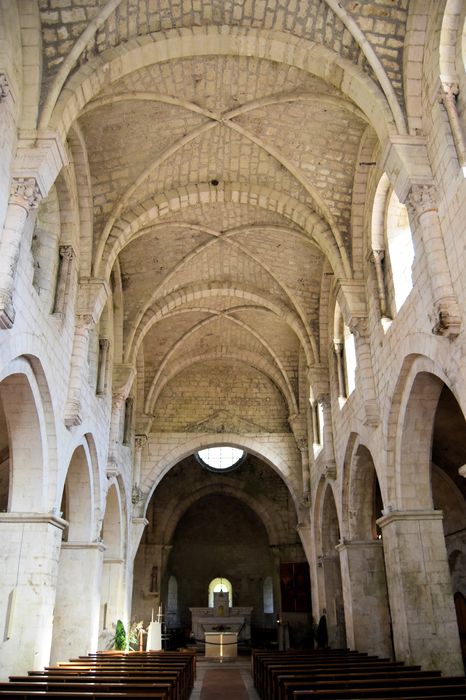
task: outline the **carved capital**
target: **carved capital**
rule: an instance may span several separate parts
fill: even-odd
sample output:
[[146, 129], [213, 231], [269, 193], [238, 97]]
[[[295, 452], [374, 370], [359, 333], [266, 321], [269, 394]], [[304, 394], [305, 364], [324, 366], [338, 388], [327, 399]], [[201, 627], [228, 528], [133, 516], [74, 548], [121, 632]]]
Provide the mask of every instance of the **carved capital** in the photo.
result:
[[142, 450], [143, 446], [144, 447], [148, 440], [148, 436], [144, 434], [137, 434], [135, 437], [135, 448], [138, 450]]
[[297, 446], [300, 452], [306, 452], [308, 448], [308, 443], [306, 438], [304, 437], [300, 437], [296, 439]]
[[135, 505], [143, 500], [143, 495], [142, 491], [139, 486], [135, 484], [132, 489], [132, 494], [131, 496], [132, 504]]
[[80, 331], [79, 330], [87, 332], [91, 331], [94, 327], [95, 323], [92, 314], [76, 314], [76, 332]]
[[99, 346], [102, 351], [107, 351], [109, 348], [110, 344], [110, 340], [106, 338], [101, 338], [99, 341]]
[[73, 260], [75, 256], [75, 252], [73, 247], [70, 245], [63, 245], [59, 247], [59, 254], [62, 259], [67, 262], [69, 262]]
[[117, 392], [112, 394], [112, 408], [115, 412], [115, 410], [119, 410], [125, 402], [126, 398], [126, 397], [125, 393]]
[[406, 201], [406, 205], [410, 214], [414, 217], [420, 217], [421, 215], [430, 211], [437, 211], [438, 207], [437, 202], [437, 194], [435, 186], [431, 185], [413, 185], [411, 188]]
[[0, 73], [0, 103], [6, 100], [10, 94], [11, 91], [9, 83], [7, 77], [4, 73]]
[[348, 326], [352, 334], [357, 338], [367, 335], [367, 318], [363, 317], [354, 317], [350, 319]]
[[316, 402], [322, 406], [323, 408], [328, 409], [330, 408], [331, 404], [330, 394], [326, 393], [323, 393], [316, 396]]
[[341, 356], [343, 352], [344, 346], [344, 341], [339, 339], [334, 339], [333, 342], [333, 346], [334, 352], [337, 356]]
[[372, 252], [372, 258], [375, 264], [381, 264], [384, 259], [385, 255], [385, 250], [383, 249], [372, 249], [371, 254]]
[[450, 99], [456, 102], [456, 98], [459, 93], [459, 84], [456, 82], [446, 82], [442, 84], [439, 98], [441, 102], [445, 102], [445, 101]]
[[29, 212], [30, 210], [38, 207], [41, 197], [40, 191], [35, 178], [13, 178], [11, 185], [9, 202], [23, 208]]

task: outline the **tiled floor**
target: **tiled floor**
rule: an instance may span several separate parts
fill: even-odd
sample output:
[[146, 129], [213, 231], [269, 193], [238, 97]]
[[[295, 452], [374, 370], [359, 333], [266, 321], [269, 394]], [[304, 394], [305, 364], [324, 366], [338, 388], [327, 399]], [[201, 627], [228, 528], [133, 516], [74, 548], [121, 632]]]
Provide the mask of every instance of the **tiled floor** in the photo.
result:
[[251, 662], [250, 658], [239, 657], [231, 659], [217, 660], [198, 656], [197, 663], [197, 678], [189, 700], [260, 700], [254, 689], [251, 673]]

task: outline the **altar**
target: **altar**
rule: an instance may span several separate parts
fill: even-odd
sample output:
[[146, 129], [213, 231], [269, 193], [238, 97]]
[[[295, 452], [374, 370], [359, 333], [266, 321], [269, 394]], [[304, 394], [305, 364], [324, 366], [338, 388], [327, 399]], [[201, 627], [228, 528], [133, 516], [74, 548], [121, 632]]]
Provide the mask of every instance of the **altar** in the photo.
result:
[[229, 658], [237, 656], [237, 634], [230, 632], [205, 632], [205, 657], [212, 657]]
[[[233, 642], [251, 639], [251, 619], [252, 607], [229, 607], [228, 600], [228, 594], [214, 593], [214, 607], [196, 607], [190, 608], [192, 619], [192, 633], [198, 643], [207, 642], [207, 635], [216, 635], [218, 644], [222, 643], [226, 649]], [[206, 655], [213, 655], [208, 652], [209, 644], [206, 644]], [[231, 635], [227, 646], [225, 641], [227, 635]], [[209, 636], [210, 642], [215, 638]], [[219, 635], [223, 635], [221, 640]]]

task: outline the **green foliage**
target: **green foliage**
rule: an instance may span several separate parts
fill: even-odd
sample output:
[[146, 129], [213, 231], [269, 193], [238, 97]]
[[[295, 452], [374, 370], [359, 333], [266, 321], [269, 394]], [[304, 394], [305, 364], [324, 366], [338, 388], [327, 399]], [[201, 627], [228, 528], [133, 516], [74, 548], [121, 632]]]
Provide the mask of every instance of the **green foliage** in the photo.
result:
[[117, 620], [114, 642], [114, 648], [117, 650], [125, 650], [127, 645], [126, 632], [123, 624], [121, 620]]

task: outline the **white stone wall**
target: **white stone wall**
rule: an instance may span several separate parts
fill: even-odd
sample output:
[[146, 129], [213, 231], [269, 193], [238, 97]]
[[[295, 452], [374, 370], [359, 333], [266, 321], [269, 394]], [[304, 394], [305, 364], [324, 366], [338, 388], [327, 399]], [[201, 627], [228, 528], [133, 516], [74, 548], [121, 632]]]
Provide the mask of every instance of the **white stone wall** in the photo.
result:
[[[387, 597], [391, 605], [396, 655], [456, 673], [459, 659], [445, 544], [438, 515], [432, 509], [429, 444], [438, 393], [445, 384], [466, 413], [464, 230], [466, 197], [461, 140], [466, 132], [462, 35], [465, 14], [434, 3], [346, 3], [335, 16], [328, 3], [260, 3], [250, 10], [228, 2], [162, 14], [155, 3], [146, 3], [136, 19], [122, 2], [118, 21], [109, 3], [0, 2], [0, 393], [5, 419], [0, 431], [0, 456], [11, 465], [9, 512], [0, 514], [7, 544], [0, 626], [12, 617], [12, 636], [1, 643], [1, 676], [38, 667], [61, 653], [91, 650], [108, 636], [118, 617], [129, 619], [134, 557], [144, 529], [147, 504], [162, 479], [178, 461], [202, 447], [223, 442], [251, 451], [282, 477], [290, 491], [311, 570], [314, 614], [319, 615], [329, 587], [343, 604], [348, 644], [387, 654]], [[396, 314], [386, 233], [378, 233], [385, 253], [385, 289], [390, 320], [380, 318], [380, 286], [373, 260], [373, 212], [381, 207], [379, 184], [383, 175], [409, 212], [415, 255], [412, 292]], [[367, 485], [356, 468], [359, 445], [371, 456], [366, 479], [380, 481], [386, 587], [378, 542], [352, 509]], [[344, 401], [339, 395], [335, 341], [344, 323], [354, 335], [357, 358], [356, 388]], [[69, 647], [70, 621], [87, 619], [85, 649]], [[419, 542], [430, 548], [421, 577], [410, 576]], [[313, 435], [309, 399], [321, 406], [322, 440]], [[371, 636], [362, 600], [377, 611], [382, 633]], [[83, 565], [93, 571], [79, 595], [71, 586]], [[340, 612], [330, 612], [333, 639], [344, 643]], [[415, 516], [401, 517], [423, 509], [423, 524], [412, 537]], [[422, 592], [436, 602], [435, 615], [419, 602]], [[447, 103], [444, 88], [453, 81], [460, 94]], [[110, 512], [105, 510], [110, 485], [118, 494]], [[17, 608], [8, 614], [7, 603], [12, 590], [17, 590]], [[439, 654], [449, 641], [456, 651], [448, 661]], [[83, 519], [90, 525], [78, 540], [72, 536]], [[77, 501], [66, 492], [71, 483], [80, 485]], [[325, 540], [322, 525], [332, 522], [332, 538]], [[118, 581], [103, 594], [114, 567]], [[26, 576], [38, 577], [37, 589], [27, 585]], [[18, 559], [26, 572], [14, 578]]]

